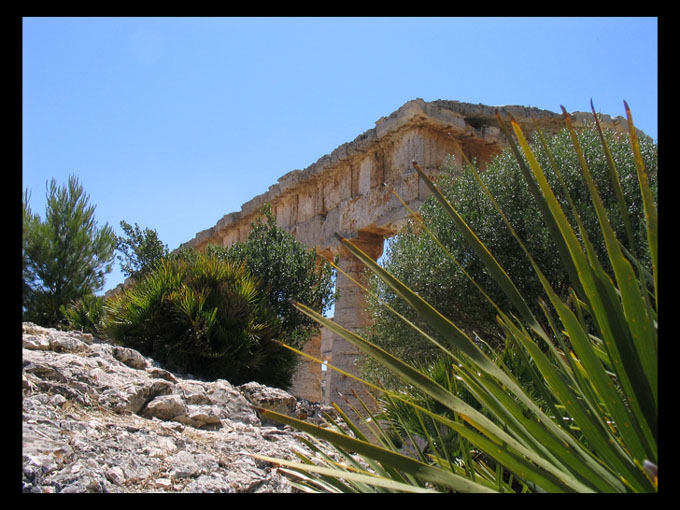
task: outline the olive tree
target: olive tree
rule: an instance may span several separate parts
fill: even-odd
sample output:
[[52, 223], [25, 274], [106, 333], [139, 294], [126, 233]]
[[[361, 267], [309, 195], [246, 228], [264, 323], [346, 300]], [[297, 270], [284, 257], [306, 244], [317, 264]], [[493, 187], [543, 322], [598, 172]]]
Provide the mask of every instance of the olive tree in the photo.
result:
[[[543, 294], [541, 285], [526, 256], [503, 222], [479, 183], [481, 179], [562, 299], [567, 300], [570, 280], [546, 226], [537, 219], [540, 213], [511, 149], [506, 149], [482, 171], [465, 166], [462, 171], [452, 158], [443, 167], [437, 182], [445, 196], [496, 258], [538, 315], [542, 316], [539, 299]], [[438, 202], [432, 198], [426, 200], [419, 211], [422, 222], [413, 221], [389, 242], [383, 266], [453, 321], [496, 347], [503, 344], [504, 336], [496, 321], [496, 312], [479, 288], [504, 310], [510, 308], [507, 299], [462, 237]], [[578, 130], [579, 142], [618, 237], [626, 249], [639, 255], [646, 253], [645, 221], [632, 153], [627, 136], [613, 130], [606, 130], [605, 135], [620, 175], [622, 189], [630, 221], [624, 224], [611, 182], [606, 157], [602, 150], [599, 135], [593, 125]], [[566, 201], [572, 200], [599, 255], [604, 252], [604, 244], [569, 133], [564, 130], [542, 141], [534, 137], [533, 148], [542, 167], [549, 169], [547, 176], [565, 210], [570, 211]], [[373, 321], [369, 339], [397, 356], [423, 364], [431, 363], [438, 355], [437, 350], [382, 304], [386, 303], [427, 330], [417, 319], [412, 311], [375, 277], [371, 282], [373, 293], [368, 300]], [[657, 191], [657, 146], [649, 137], [640, 136], [641, 148], [655, 198]], [[457, 263], [449, 258], [428, 233], [433, 232]], [[370, 362], [367, 366], [368, 376], [376, 368]], [[550, 158], [543, 146], [543, 141], [549, 148]], [[383, 373], [373, 373], [373, 377], [383, 377]]]
[[120, 225], [125, 235], [117, 237], [117, 242], [116, 249], [121, 253], [118, 257], [121, 264], [121, 270], [125, 276], [136, 279], [139, 279], [149, 272], [159, 261], [168, 254], [168, 250], [167, 245], [163, 244], [155, 230], [148, 228], [141, 229], [136, 222], [133, 226], [124, 221], [120, 221]]
[[235, 243], [227, 248], [210, 247], [213, 253], [224, 259], [244, 263], [251, 272], [259, 278], [269, 303], [278, 319], [280, 327], [280, 338], [291, 345], [298, 348], [320, 330], [317, 323], [299, 312], [294, 306], [293, 302], [300, 302], [320, 313], [327, 311], [333, 304], [336, 298], [333, 269], [325, 260], [318, 256], [314, 249], [308, 249], [293, 236], [277, 225], [269, 206], [264, 206], [260, 215], [251, 226], [251, 230], [246, 241]]

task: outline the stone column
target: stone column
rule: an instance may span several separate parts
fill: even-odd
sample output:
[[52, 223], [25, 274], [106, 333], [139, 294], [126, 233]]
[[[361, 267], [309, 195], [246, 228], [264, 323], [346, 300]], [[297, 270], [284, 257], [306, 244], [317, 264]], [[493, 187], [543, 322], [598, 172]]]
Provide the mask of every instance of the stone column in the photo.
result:
[[[334, 321], [345, 328], [354, 331], [359, 331], [369, 324], [369, 317], [366, 311], [366, 299], [363, 290], [343, 274], [339, 273], [337, 277], [336, 286], [341, 296], [335, 305]], [[327, 402], [336, 402], [351, 418], [355, 417], [345, 399], [349, 400], [352, 406], [361, 410], [361, 404], [353, 397], [352, 389], [356, 392], [366, 404], [372, 404], [372, 398], [367, 395], [365, 386], [350, 378], [334, 371], [330, 371], [327, 375], [325, 398]], [[354, 375], [360, 375], [363, 356], [357, 348], [333, 333], [332, 338], [332, 365]], [[363, 264], [353, 255], [343, 247], [340, 251], [338, 265], [345, 273], [363, 284], [367, 281], [368, 273]], [[360, 232], [356, 238], [350, 239], [354, 244], [376, 261], [381, 255], [383, 248], [383, 236], [364, 232]]]
[[[320, 365], [314, 361], [302, 358], [292, 380], [292, 385], [289, 391], [294, 396], [312, 401], [322, 401], [323, 397], [322, 393], [323, 375]], [[320, 333], [307, 341], [303, 347], [302, 351], [316, 358], [320, 358], [322, 354], [321, 350], [322, 336]]]

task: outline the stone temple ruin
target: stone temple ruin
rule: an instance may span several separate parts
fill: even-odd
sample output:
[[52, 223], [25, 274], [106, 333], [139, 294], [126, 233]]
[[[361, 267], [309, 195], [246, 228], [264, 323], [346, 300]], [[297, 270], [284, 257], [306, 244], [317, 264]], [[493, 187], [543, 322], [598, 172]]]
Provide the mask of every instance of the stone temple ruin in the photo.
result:
[[[337, 256], [341, 270], [359, 281], [364, 281], [363, 265], [340, 245], [336, 233], [350, 240], [376, 260], [381, 256], [385, 239], [395, 234], [407, 220], [408, 214], [392, 189], [415, 211], [427, 196], [427, 191], [411, 164], [414, 160], [430, 175], [435, 174], [449, 155], [454, 155], [456, 164], [461, 165], [461, 150], [470, 159], [476, 159], [480, 169], [506, 146], [506, 140], [497, 122], [496, 111], [510, 114], [527, 133], [535, 124], [552, 133], [565, 125], [561, 114], [530, 107], [514, 106], [494, 107], [441, 100], [430, 102], [417, 99], [408, 102], [391, 114], [378, 120], [373, 128], [337, 148], [304, 170], [293, 170], [282, 177], [264, 193], [244, 204], [240, 210], [226, 215], [212, 227], [200, 232], [183, 246], [200, 250], [211, 244], [225, 246], [247, 238], [251, 224], [264, 204], [270, 204], [278, 225], [292, 233], [299, 241], [331, 260]], [[331, 371], [324, 376], [318, 363], [303, 361], [298, 371], [292, 391], [296, 396], [316, 401], [329, 400], [341, 403], [338, 394], [349, 395], [358, 385], [351, 379]], [[324, 329], [319, 336], [304, 347], [308, 353], [350, 373], [357, 373], [357, 364], [361, 359], [355, 347]], [[364, 310], [365, 299], [361, 290], [340, 273], [336, 283], [341, 296], [335, 306], [334, 320], [345, 328], [356, 329], [366, 325], [368, 319]], [[593, 118], [591, 114], [574, 113], [571, 120], [577, 124]], [[625, 120], [620, 117], [613, 119], [603, 116], [608, 124], [625, 126]]]

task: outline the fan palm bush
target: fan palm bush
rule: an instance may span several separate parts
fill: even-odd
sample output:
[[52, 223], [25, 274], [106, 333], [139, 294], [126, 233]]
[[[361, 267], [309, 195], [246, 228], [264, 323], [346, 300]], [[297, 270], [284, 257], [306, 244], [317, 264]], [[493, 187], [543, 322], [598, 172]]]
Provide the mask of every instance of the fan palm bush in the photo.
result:
[[184, 250], [163, 259], [145, 276], [132, 286], [107, 301], [107, 333], [110, 337], [155, 359], [171, 369], [209, 380], [222, 378], [236, 384], [254, 381], [273, 386], [286, 387], [290, 385], [297, 360], [295, 355], [272, 341], [278, 333], [278, 323], [260, 289], [260, 283], [243, 265], [221, 260], [213, 256]]
[[[438, 334], [436, 339], [421, 329], [417, 331], [447, 356], [452, 377], [444, 384], [350, 331], [299, 304], [300, 309], [380, 363], [409, 385], [448, 410], [444, 413], [428, 405], [418, 405], [404, 393], [381, 389], [387, 398], [407, 404], [421, 417], [455, 432], [460, 440], [454, 446], [431, 448], [429, 455], [410, 456], [401, 451], [368, 413], [366, 423], [374, 426], [381, 444], [370, 443], [356, 427], [354, 437], [331, 428], [321, 428], [271, 412], [266, 414], [331, 443], [344, 461], [337, 461], [319, 453], [315, 458], [300, 456], [300, 462], [266, 459], [279, 464], [300, 489], [312, 491], [597, 492], [653, 492], [657, 491], [658, 439], [658, 375], [657, 371], [658, 247], [657, 216], [630, 111], [626, 103], [630, 139], [644, 211], [650, 271], [617, 240], [566, 110], [564, 116], [600, 228], [596, 240], [584, 230], [580, 211], [571, 199], [562, 207], [546, 178], [546, 171], [561, 173], [557, 165], [546, 168], [540, 166], [518, 124], [499, 118], [525, 180], [556, 245], [556, 254], [568, 273], [571, 287], [567, 300], [560, 298], [500, 208], [496, 210], [523, 250], [544, 290], [538, 314], [495, 258], [415, 161], [414, 166], [511, 305], [504, 309], [496, 306], [496, 318], [506, 343], [515, 351], [510, 365], [502, 357], [482, 348], [480, 343], [344, 238], [341, 242], [417, 313], [419, 318]], [[602, 135], [602, 147], [615, 188], [620, 186], [616, 164]], [[471, 394], [478, 405], [469, 405], [453, 383]], [[598, 259], [594, 246], [602, 241], [607, 260]], [[427, 428], [426, 440], [436, 440], [440, 427]], [[621, 216], [628, 215], [624, 202], [619, 202]], [[531, 390], [518, 376], [531, 378]]]
[[105, 298], [92, 294], [88, 294], [68, 306], [61, 305], [60, 312], [64, 318], [63, 328], [71, 330], [77, 330], [97, 335], [102, 327], [104, 319], [104, 302]]

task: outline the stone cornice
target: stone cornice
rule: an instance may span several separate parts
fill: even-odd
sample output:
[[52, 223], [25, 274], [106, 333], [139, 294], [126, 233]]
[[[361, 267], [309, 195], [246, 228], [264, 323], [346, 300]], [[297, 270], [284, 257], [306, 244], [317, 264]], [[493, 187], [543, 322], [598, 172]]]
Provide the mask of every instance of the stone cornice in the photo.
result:
[[[439, 131], [462, 141], [474, 140], [487, 145], [504, 145], [505, 140], [497, 124], [496, 111], [512, 115], [522, 127], [531, 130], [534, 122], [546, 129], [553, 130], [563, 127], [562, 115], [557, 113], [532, 107], [514, 105], [497, 107], [446, 100], [427, 102], [418, 98], [406, 103], [394, 112], [377, 120], [374, 127], [358, 135], [353, 141], [342, 144], [330, 153], [323, 156], [304, 170], [292, 170], [281, 177], [266, 191], [243, 204], [241, 210], [226, 214], [212, 227], [197, 233], [195, 237], [181, 246], [198, 248], [216, 239], [231, 225], [253, 220], [263, 205], [277, 201], [306, 186], [323, 174], [330, 172], [342, 162], [362, 156], [390, 137], [410, 127], [423, 127]], [[576, 112], [570, 115], [579, 124], [593, 115]], [[605, 116], [605, 122], [619, 124], [623, 119]]]

